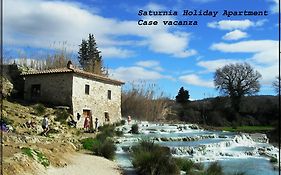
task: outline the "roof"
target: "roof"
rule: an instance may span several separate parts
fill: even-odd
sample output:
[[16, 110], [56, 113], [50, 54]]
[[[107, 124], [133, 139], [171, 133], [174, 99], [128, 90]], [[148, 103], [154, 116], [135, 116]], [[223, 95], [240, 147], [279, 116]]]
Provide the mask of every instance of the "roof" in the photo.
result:
[[53, 69], [38, 71], [36, 71], [25, 73], [20, 74], [23, 76], [38, 75], [49, 74], [66, 73], [74, 73], [83, 77], [85, 77], [96, 80], [102, 81], [108, 83], [119, 85], [125, 84], [124, 82], [117, 80], [112, 79], [107, 77], [92, 73], [84, 71], [79, 69], [69, 68], [56, 68], [58, 69]]

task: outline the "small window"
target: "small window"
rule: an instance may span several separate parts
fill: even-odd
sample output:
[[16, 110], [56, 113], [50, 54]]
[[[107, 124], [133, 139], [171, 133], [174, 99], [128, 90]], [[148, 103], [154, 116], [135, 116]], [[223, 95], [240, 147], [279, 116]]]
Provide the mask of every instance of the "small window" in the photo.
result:
[[103, 113], [105, 114], [105, 122], [109, 122], [110, 121], [109, 114], [108, 112]]
[[90, 86], [89, 85], [85, 85], [85, 94], [88, 94], [89, 95]]
[[111, 90], [108, 90], [108, 99], [111, 100]]
[[35, 85], [31, 85], [31, 96], [34, 97], [40, 97], [41, 93], [41, 85], [39, 84], [33, 84]]

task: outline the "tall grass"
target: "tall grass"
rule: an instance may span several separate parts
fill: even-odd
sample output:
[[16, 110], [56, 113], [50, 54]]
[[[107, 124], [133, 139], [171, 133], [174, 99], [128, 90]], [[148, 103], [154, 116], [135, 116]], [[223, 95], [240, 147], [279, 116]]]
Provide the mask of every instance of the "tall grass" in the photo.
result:
[[134, 119], [139, 119], [152, 121], [155, 120], [164, 119], [165, 114], [167, 105], [167, 99], [168, 98], [164, 97], [164, 93], [154, 84], [148, 84], [144, 82], [142, 82], [139, 84], [134, 83], [130, 84], [128, 89], [122, 92], [122, 116], [126, 116], [130, 115]]
[[165, 147], [162, 147], [152, 142], [146, 141], [142, 141], [137, 145], [132, 148], [132, 156], [133, 160], [132, 162], [133, 166], [137, 169], [138, 174], [143, 175], [167, 175], [165, 174], [174, 175], [179, 174], [180, 171], [177, 165], [175, 160], [173, 159], [171, 154], [169, 148]]

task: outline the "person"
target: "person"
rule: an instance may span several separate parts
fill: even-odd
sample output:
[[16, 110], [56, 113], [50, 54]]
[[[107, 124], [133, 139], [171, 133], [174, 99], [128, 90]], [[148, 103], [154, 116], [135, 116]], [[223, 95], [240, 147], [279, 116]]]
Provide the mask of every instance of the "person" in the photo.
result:
[[78, 112], [77, 114], [77, 121], [79, 121], [81, 117], [81, 116]]
[[129, 115], [127, 119], [128, 123], [129, 125], [131, 121], [131, 116]]
[[76, 126], [77, 122], [74, 120], [72, 115], [70, 115], [69, 120], [67, 123], [68, 123], [68, 125], [76, 128]]
[[84, 122], [84, 129], [85, 131], [89, 131], [90, 125], [90, 120], [89, 116], [86, 116]]
[[46, 116], [45, 114], [42, 122], [42, 126], [43, 130], [42, 135], [46, 136], [48, 131], [49, 131], [49, 122], [47, 114]]
[[97, 133], [98, 129], [98, 118], [95, 118], [95, 130]]

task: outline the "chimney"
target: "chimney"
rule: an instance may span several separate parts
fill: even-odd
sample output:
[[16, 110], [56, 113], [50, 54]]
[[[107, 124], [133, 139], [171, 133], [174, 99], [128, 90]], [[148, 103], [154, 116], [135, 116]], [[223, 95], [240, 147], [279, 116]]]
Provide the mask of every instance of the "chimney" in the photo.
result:
[[67, 66], [68, 69], [73, 69], [74, 68], [72, 62], [70, 61], [68, 61]]

